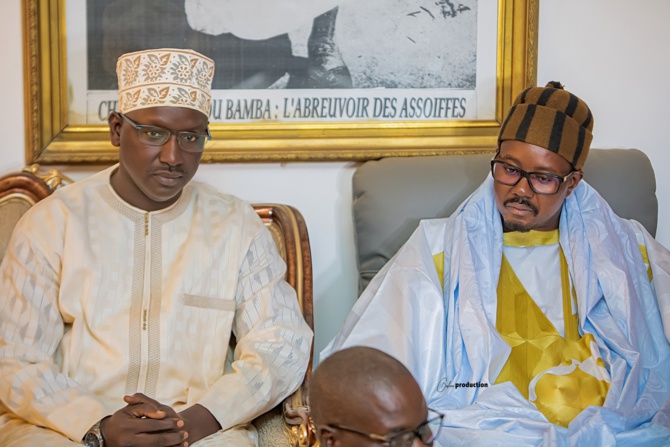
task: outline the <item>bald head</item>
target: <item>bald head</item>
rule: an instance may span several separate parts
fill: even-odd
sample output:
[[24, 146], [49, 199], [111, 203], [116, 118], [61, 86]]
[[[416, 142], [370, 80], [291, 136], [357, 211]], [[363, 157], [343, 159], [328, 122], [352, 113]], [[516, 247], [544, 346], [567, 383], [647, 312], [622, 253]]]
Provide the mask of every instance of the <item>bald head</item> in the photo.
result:
[[[335, 353], [322, 362], [315, 371], [310, 386], [310, 405], [312, 417], [321, 435], [339, 437], [353, 437], [351, 444], [340, 439], [341, 445], [366, 445], [359, 435], [348, 433], [333, 433], [328, 429], [323, 433], [324, 428], [335, 425], [351, 427], [368, 433], [383, 434], [403, 429], [413, 428], [422, 423], [427, 416], [427, 407], [419, 386], [407, 368], [394, 358], [376, 349], [368, 347], [353, 347]], [[330, 445], [323, 438], [322, 445]]]

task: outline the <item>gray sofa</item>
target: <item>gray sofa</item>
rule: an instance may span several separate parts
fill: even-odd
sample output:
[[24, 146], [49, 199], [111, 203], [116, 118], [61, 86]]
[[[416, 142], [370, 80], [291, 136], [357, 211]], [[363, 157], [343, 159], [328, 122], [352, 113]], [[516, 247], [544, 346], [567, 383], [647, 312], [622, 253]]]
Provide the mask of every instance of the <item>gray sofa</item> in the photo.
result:
[[[450, 216], [458, 205], [472, 193], [488, 174], [493, 153], [404, 158], [389, 158], [366, 162], [357, 169], [353, 178], [353, 214], [359, 276], [359, 295], [374, 276], [411, 235], [421, 219]], [[584, 179], [604, 197], [618, 215], [640, 221], [653, 236], [656, 231], [658, 207], [654, 172], [647, 155], [636, 149], [592, 149], [584, 168]]]

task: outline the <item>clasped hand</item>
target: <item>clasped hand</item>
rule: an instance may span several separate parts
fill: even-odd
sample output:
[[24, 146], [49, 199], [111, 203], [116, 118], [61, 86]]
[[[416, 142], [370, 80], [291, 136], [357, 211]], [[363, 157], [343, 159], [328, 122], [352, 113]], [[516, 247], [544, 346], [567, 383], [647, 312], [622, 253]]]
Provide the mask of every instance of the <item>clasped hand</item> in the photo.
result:
[[131, 396], [125, 396], [124, 400], [128, 405], [102, 421], [100, 428], [106, 447], [187, 447], [189, 442], [185, 442], [189, 434], [184, 429], [185, 422], [170, 406], [162, 404], [141, 393], [137, 393]]

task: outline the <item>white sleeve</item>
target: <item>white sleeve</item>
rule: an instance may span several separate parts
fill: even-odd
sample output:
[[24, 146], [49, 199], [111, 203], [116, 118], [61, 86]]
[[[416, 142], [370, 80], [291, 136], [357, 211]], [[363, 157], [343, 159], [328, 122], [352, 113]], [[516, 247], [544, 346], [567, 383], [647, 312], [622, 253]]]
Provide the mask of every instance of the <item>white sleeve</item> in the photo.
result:
[[263, 228], [252, 240], [242, 263], [236, 295], [237, 306], [233, 330], [237, 340], [232, 366], [233, 372], [225, 375], [218, 379], [199, 402], [212, 413], [224, 429], [247, 422], [272, 408], [301, 384], [308, 365], [313, 334], [305, 321], [299, 308], [295, 292], [284, 279], [286, 268], [267, 229]]
[[[29, 222], [39, 222], [54, 215], [41, 213], [32, 213], [21, 220], [15, 230], [0, 268], [0, 401], [10, 411], [31, 424], [50, 428], [78, 442], [91, 426], [107, 414], [103, 404], [90, 392], [62, 373], [54, 358], [64, 333], [65, 325], [58, 306], [60, 275], [60, 257], [56, 248], [58, 239], [57, 232], [58, 219], [46, 220], [48, 229], [40, 231]], [[39, 225], [39, 229], [44, 229], [45, 225]]]

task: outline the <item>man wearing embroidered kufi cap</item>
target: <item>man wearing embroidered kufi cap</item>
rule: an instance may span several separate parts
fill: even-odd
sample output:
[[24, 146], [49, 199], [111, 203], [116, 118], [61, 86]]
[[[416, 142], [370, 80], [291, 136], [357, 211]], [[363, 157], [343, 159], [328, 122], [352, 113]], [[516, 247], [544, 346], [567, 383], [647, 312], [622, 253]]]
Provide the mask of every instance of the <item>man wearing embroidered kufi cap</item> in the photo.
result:
[[[61, 189], [32, 207], [16, 227], [0, 269], [1, 302], [14, 303], [0, 312], [0, 442], [3, 447], [100, 446], [246, 446], [257, 445], [257, 435], [248, 421], [273, 407], [300, 385], [309, 361], [312, 334], [301, 315], [293, 289], [283, 280], [286, 268], [267, 229], [247, 203], [192, 180], [210, 136], [208, 121], [214, 65], [210, 59], [191, 50], [159, 49], [126, 54], [118, 59], [119, 110], [109, 115], [110, 140], [119, 150], [119, 163], [92, 176]], [[234, 330], [237, 344], [233, 354], [228, 344]]]
[[517, 97], [501, 127], [497, 150], [491, 162], [491, 174], [450, 218], [422, 221], [413, 235], [370, 284], [358, 300], [337, 336], [322, 353], [322, 358], [352, 345], [365, 345], [377, 348], [401, 360], [418, 380], [429, 407], [447, 414], [435, 445], [521, 446], [525, 445], [665, 445], [670, 437], [667, 415], [670, 404], [670, 315], [667, 303], [670, 292], [670, 252], [655, 241], [639, 223], [617, 217], [607, 203], [581, 178], [592, 140], [593, 116], [586, 103], [554, 81], [543, 87], [527, 88]]

